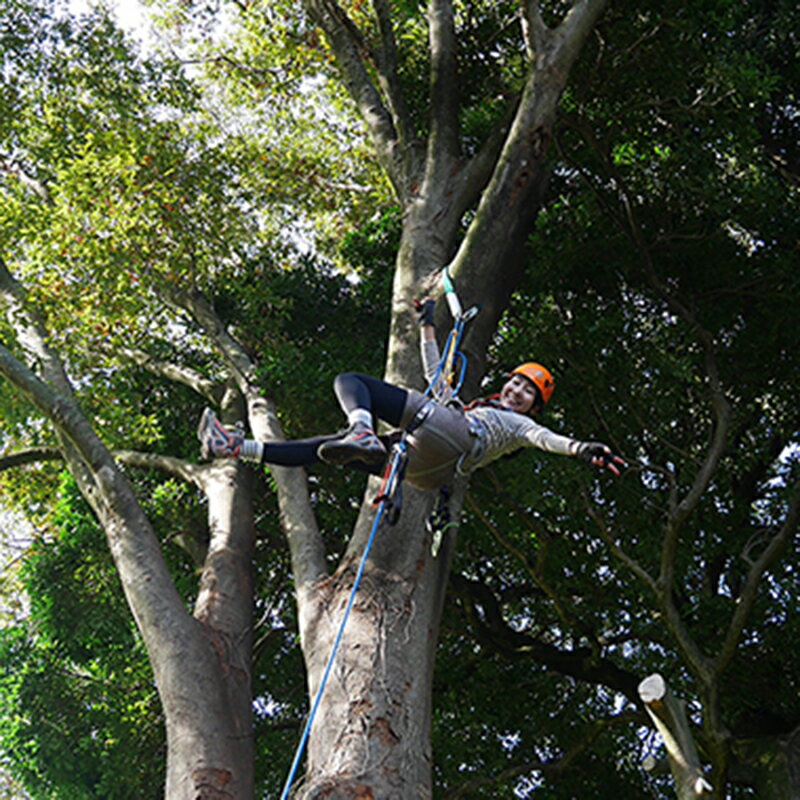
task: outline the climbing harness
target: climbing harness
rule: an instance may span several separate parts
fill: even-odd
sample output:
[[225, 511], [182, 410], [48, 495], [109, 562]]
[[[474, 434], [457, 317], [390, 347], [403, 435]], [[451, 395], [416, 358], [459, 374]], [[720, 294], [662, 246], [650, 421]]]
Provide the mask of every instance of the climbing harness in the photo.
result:
[[[428, 399], [420, 408], [411, 422], [401, 433], [392, 446], [381, 487], [373, 502], [376, 509], [375, 517], [362, 554], [344, 613], [282, 792], [279, 800], [287, 800], [293, 783], [345, 629], [363, 575], [367, 560], [381, 522], [385, 517], [389, 525], [397, 524], [402, 507], [402, 482], [408, 462], [408, 436], [423, 424], [433, 411], [435, 403], [455, 399], [463, 383], [466, 367], [466, 359], [458, 349], [466, 323], [478, 312], [480, 306], [474, 306], [464, 313], [446, 266], [442, 272], [445, 295], [454, 323], [446, 343], [445, 352], [425, 392]], [[440, 494], [437, 507], [428, 522], [437, 554], [444, 530], [453, 525], [446, 503], [450, 493], [445, 487]], [[443, 522], [438, 530], [430, 527], [438, 519]], [[458, 379], [454, 378], [458, 368]]]

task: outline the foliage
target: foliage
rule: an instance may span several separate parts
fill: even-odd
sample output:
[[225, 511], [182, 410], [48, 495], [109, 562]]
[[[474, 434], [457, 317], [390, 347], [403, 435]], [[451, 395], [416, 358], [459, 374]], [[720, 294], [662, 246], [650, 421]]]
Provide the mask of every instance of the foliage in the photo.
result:
[[30, 616], [26, 623], [7, 627], [0, 634], [3, 670], [0, 691], [4, 723], [0, 746], [11, 762], [14, 774], [23, 782], [33, 798], [71, 797], [76, 798], [157, 797], [162, 791], [151, 779], [153, 765], [164, 762], [164, 737], [159, 706], [146, 656], [121, 592], [119, 581], [103, 536], [70, 478], [65, 481], [52, 517], [57, 536], [37, 539], [26, 561], [22, 581], [31, 602]]
[[[797, 196], [797, 10], [792, 3], [647, 3], [609, 10], [570, 87], [550, 156], [554, 174], [532, 244], [531, 264], [501, 324], [490, 357], [487, 383], [499, 383], [509, 366], [534, 356], [553, 367], [559, 387], [543, 424], [579, 436], [607, 441], [635, 465], [619, 482], [545, 453], [525, 453], [475, 477], [462, 527], [435, 679], [434, 758], [441, 797], [475, 780], [470, 797], [611, 797], [643, 793], [640, 754], [655, 747], [630, 688], [650, 671], [662, 671], [700, 720], [703, 698], [650, 590], [616, 559], [601, 526], [641, 567], [657, 573], [671, 470], [681, 495], [687, 491], [713, 432], [707, 356], [697, 331], [710, 332], [720, 380], [734, 410], [731, 440], [705, 498], [681, 538], [675, 591], [682, 620], [708, 656], [718, 649], [752, 556], [783, 516], [790, 484], [796, 477], [797, 410], [796, 242]], [[196, 396], [129, 359], [134, 349], [217, 378], [222, 362], [166, 298], [173, 291], [201, 287], [232, 334], [253, 352], [288, 436], [302, 436], [341, 425], [329, 389], [341, 369], [379, 373], [384, 360], [393, 267], [402, 222], [336, 77], [329, 51], [294, 2], [248, 3], [234, 26], [214, 31], [221, 12], [200, 15], [209, 35], [192, 43], [203, 64], [202, 81], [191, 82], [175, 62], [142, 58], [102, 13], [64, 21], [45, 3], [5, 0], [2, 29], [0, 252], [26, 282], [78, 381], [79, 400], [109, 446], [195, 458]], [[30, 619], [0, 633], [2, 751], [34, 798], [149, 797], [164, 745], [152, 678], [100, 531], [58, 464], [4, 475], [4, 499], [23, 505], [44, 531], [26, 559], [24, 579], [32, 603]], [[258, 787], [274, 793], [284, 776], [305, 702], [287, 552], [268, 475], [259, 474], [257, 495], [255, 695]], [[766, 578], [742, 642], [721, 683], [721, 714], [735, 738], [784, 734], [798, 725], [797, 549], [794, 545]], [[458, 3], [466, 147], [477, 149], [509, 111], [519, 87], [522, 41], [511, 3]], [[129, 470], [186, 604], [191, 606], [208, 530], [199, 493], [155, 472]], [[310, 476], [313, 499], [332, 561], [343, 549], [363, 490], [363, 476], [318, 467]], [[427, 126], [425, 12], [421, 3], [397, 2], [401, 71], [418, 134]], [[54, 443], [52, 434], [2, 382], [0, 396], [4, 440], [16, 448]], [[165, 12], [164, 25], [194, 35], [189, 21], [198, 4], [180, 3]], [[669, 784], [653, 781], [651, 795], [669, 797]]]
[[[199, 411], [195, 395], [129, 360], [134, 348], [144, 348], [153, 358], [218, 374], [219, 360], [189, 329], [181, 313], [163, 302], [163, 293], [197, 284], [207, 290], [220, 315], [249, 347], [263, 350], [264, 383], [274, 389], [288, 431], [302, 435], [340, 426], [329, 389], [334, 374], [348, 357], [359, 368], [378, 371], [383, 355], [373, 332], [387, 329], [386, 303], [398, 230], [397, 215], [388, 211], [354, 229], [328, 263], [297, 255], [294, 243], [274, 239], [253, 204], [269, 175], [252, 169], [259, 144], [227, 130], [224, 137], [200, 114], [195, 91], [173, 64], [140, 61], [105, 15], [54, 22], [45, 7], [18, 10], [36, 22], [19, 30], [14, 68], [21, 78], [15, 92], [5, 94], [4, 162], [9, 168], [0, 194], [0, 211], [8, 222], [4, 254], [25, 280], [79, 381], [79, 399], [109, 446], [197, 458], [193, 422]], [[104, 538], [71, 486], [59, 490], [60, 465], [4, 472], [4, 500], [20, 504], [41, 529], [58, 532], [54, 539], [41, 538], [27, 557], [25, 587], [32, 599], [32, 616], [4, 631], [4, 716], [12, 721], [0, 747], [34, 797], [114, 797], [118, 791], [144, 797], [161, 790], [151, 777], [164, 757], [162, 722], [144, 649], [134, 631]], [[257, 767], [260, 784], [273, 787], [282, 779], [269, 766], [290, 761], [291, 740], [286, 736], [306, 699], [296, 645], [286, 544], [273, 528], [264, 524], [257, 545], [256, 639], [254, 689], [257, 731], [263, 749]], [[205, 511], [196, 492], [153, 472], [132, 473], [144, 507], [162, 541], [176, 584], [189, 606], [197, 593], [195, 569], [207, 543]], [[329, 482], [312, 475], [316, 505], [334, 553], [342, 547], [364, 477], [336, 473]], [[1, 382], [3, 429], [10, 448], [54, 444], [51, 430], [30, 423], [30, 409]], [[263, 476], [259, 515], [273, 520], [275, 500]], [[333, 264], [352, 264], [347, 280]], [[41, 127], [55, 116], [70, 123]], [[48, 50], [64, 54], [55, 60], [41, 57]], [[64, 499], [54, 508], [50, 498], [65, 491]], [[47, 190], [46, 204], [32, 188]]]
[[[545, 423], [582, 437], [607, 441], [633, 463], [674, 469], [679, 496], [686, 496], [715, 428], [710, 409], [707, 356], [697, 330], [710, 331], [722, 384], [734, 410], [730, 440], [713, 483], [679, 545], [675, 590], [679, 612], [691, 635], [709, 659], [719, 650], [753, 559], [784, 516], [790, 488], [797, 479], [797, 458], [790, 446], [798, 438], [796, 328], [788, 322], [799, 299], [791, 232], [798, 212], [796, 142], [792, 111], [796, 66], [784, 60], [795, 12], [785, 6], [751, 16], [753, 9], [712, 4], [686, 13], [608, 14], [602, 26], [604, 52], [588, 53], [559, 129], [549, 203], [539, 221], [528, 278], [507, 314], [493, 357], [496, 379], [517, 362], [537, 357], [555, 370], [558, 389]], [[439, 764], [443, 785], [457, 787], [467, 775], [499, 774], [510, 765], [545, 762], [529, 779], [510, 773], [519, 796], [529, 796], [543, 778], [550, 797], [611, 796], [640, 791], [639, 755], [656, 746], [630, 725], [610, 727], [567, 773], [556, 772], [559, 758], [587, 740], [590, 722], [617, 718], [623, 698], [608, 676], [605, 690], [540, 671], [537, 643], [608, 660], [636, 680], [658, 670], [701, 717], [704, 694], [662, 617], [659, 599], [614, 557], [599, 525], [641, 566], [657, 576], [669, 490], [662, 473], [632, 470], [618, 482], [600, 478], [549, 457], [526, 454], [474, 479], [471, 489], [475, 505], [461, 531], [457, 568], [490, 588], [508, 628], [520, 636], [514, 648], [502, 647], [485, 607], [472, 609], [469, 593], [455, 593], [448, 613], [442, 654], [458, 653], [455, 664], [444, 660], [437, 677]], [[784, 735], [798, 726], [796, 626], [786, 614], [786, 598], [797, 596], [795, 544], [765, 581], [735, 659], [721, 679], [723, 719], [736, 738]], [[525, 713], [497, 720], [494, 687]], [[505, 796], [509, 786], [485, 781], [482, 797]], [[755, 50], [740, 46], [765, 30], [772, 31]], [[635, 65], [658, 63], [659, 78]], [[478, 647], [470, 644], [473, 632], [485, 638]], [[669, 797], [669, 784], [651, 791]], [[465, 695], [475, 702], [459, 709]]]

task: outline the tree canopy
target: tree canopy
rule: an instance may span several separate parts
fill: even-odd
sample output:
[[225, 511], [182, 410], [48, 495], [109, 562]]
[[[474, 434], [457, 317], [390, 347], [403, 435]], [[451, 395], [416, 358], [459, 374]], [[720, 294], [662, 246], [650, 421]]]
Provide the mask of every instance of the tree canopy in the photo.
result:
[[[399, 372], [414, 335], [398, 284], [419, 187], [405, 180], [436, 146], [486, 180], [480, 159], [496, 152], [526, 89], [528, 39], [516, 3], [337, 3], [158, 4], [181, 60], [140, 52], [102, 9], [78, 19], [41, 0], [4, 0], [0, 44], [3, 61], [0, 125], [0, 280], [5, 308], [0, 406], [4, 503], [24, 513], [35, 531], [20, 574], [31, 608], [0, 629], [0, 761], [34, 798], [158, 797], [152, 771], [166, 769], [168, 744], [150, 644], [126, 603], [113, 537], [73, 454], [78, 439], [54, 426], [11, 370], [12, 357], [37, 369], [57, 389], [56, 352], [77, 404], [134, 489], [182, 605], [194, 613], [209, 602], [208, 562], [215, 551], [211, 493], [199, 472], [194, 426], [204, 403], [242, 417], [239, 372], [264, 391], [285, 436], [299, 437], [341, 426], [329, 387], [337, 371]], [[800, 721], [798, 599], [798, 271], [798, 11], [794, 3], [719, 2], [613, 5], [601, 15], [570, 73], [542, 157], [546, 165], [524, 221], [524, 250], [509, 251], [508, 303], [485, 309], [492, 331], [468, 341], [471, 387], [495, 388], [513, 365], [534, 357], [553, 369], [558, 387], [542, 424], [585, 438], [606, 441], [631, 464], [618, 482], [561, 457], [529, 452], [479, 472], [468, 486], [447, 587], [432, 690], [434, 797], [675, 796], [670, 778], [641, 770], [644, 755], [664, 753], [636, 692], [640, 680], [657, 671], [687, 703], [692, 731], [718, 797], [790, 797]], [[307, 704], [296, 595], [302, 594], [278, 472], [252, 470], [252, 635], [255, 796], [278, 796]], [[363, 476], [320, 467], [309, 472], [308, 493], [331, 576], [345, 574], [364, 488]], [[429, 44], [442, 6], [451, 7], [458, 54], [457, 142], [436, 111], [457, 99], [437, 92], [437, 69], [448, 65]], [[454, 216], [452, 257], [474, 234], [481, 193]], [[471, 299], [490, 295], [490, 277], [464, 268], [460, 284]], [[553, 31], [571, 3], [530, 4]], [[382, 105], [356, 81], [357, 63], [381, 94]], [[478, 246], [500, 248], [487, 223]]]

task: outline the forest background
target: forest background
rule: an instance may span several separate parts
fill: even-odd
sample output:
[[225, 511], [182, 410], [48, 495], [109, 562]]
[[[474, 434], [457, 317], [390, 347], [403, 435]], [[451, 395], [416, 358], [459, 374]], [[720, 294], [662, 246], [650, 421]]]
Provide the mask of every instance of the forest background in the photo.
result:
[[[542, 423], [580, 438], [605, 440], [632, 463], [619, 481], [570, 460], [532, 451], [479, 473], [455, 493], [459, 529], [433, 559], [425, 523], [432, 499], [412, 493], [401, 527], [384, 533], [365, 600], [344, 657], [347, 667], [314, 736], [302, 797], [348, 796], [392, 780], [396, 763], [438, 797], [675, 797], [673, 778], [641, 764], [664, 750], [636, 693], [641, 678], [660, 672], [687, 707], [695, 743], [716, 797], [800, 797], [800, 631], [798, 627], [798, 354], [799, 12], [791, 2], [575, 3], [472, 2], [154, 3], [161, 39], [145, 51], [101, 8], [80, 17], [44, 0], [1, 0], [0, 292], [6, 310], [0, 350], [3, 502], [32, 533], [2, 574], [0, 765], [6, 798], [156, 798], [194, 796], [278, 797], [315, 684], [363, 541], [375, 487], [360, 475], [322, 467], [303, 473], [200, 463], [193, 429], [204, 405], [264, 436], [300, 437], [342, 426], [329, 386], [337, 372], [355, 369], [420, 386], [412, 302], [450, 259], [465, 302], [484, 304], [467, 345], [470, 392], [496, 389], [511, 366], [534, 357], [554, 370], [558, 387]], [[552, 81], [534, 109], [552, 105], [524, 142], [536, 165], [508, 180], [504, 203], [486, 213], [533, 73]], [[586, 27], [566, 62], [544, 65], [583, 19]], [[180, 749], [184, 732], [205, 761], [201, 770]], [[253, 725], [245, 747], [216, 748]], [[413, 684], [413, 698], [402, 711], [396, 693]]]

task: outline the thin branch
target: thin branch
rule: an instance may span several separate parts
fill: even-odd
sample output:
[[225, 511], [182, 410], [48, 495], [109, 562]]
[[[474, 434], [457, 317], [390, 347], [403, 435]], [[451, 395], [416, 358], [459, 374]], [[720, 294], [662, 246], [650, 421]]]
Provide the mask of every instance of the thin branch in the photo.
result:
[[18, 467], [45, 461], [63, 460], [64, 456], [60, 448], [53, 446], [42, 446], [40, 447], [33, 447], [0, 456], [0, 471], [17, 468]]
[[[145, 469], [155, 469], [186, 481], [202, 489], [205, 481], [204, 476], [211, 468], [207, 465], [196, 465], [181, 459], [154, 453], [123, 450], [112, 452], [112, 456], [119, 462], [127, 465]], [[32, 464], [50, 461], [65, 461], [65, 456], [61, 448], [53, 446], [41, 446], [28, 448], [0, 456], [0, 472]]]
[[596, 509], [587, 494], [584, 493], [583, 498], [587, 511], [595, 522], [602, 537], [609, 547], [614, 556], [623, 564], [657, 595], [658, 589], [655, 579], [634, 559], [625, 552], [615, 541], [607, 527], [605, 521]]
[[531, 64], [535, 63], [537, 56], [544, 48], [546, 40], [547, 28], [542, 18], [538, 0], [521, 0], [521, 20], [523, 36], [526, 49], [526, 53]]
[[716, 473], [726, 445], [730, 426], [731, 409], [722, 389], [714, 356], [712, 337], [704, 331], [698, 330], [705, 349], [707, 372], [716, 422], [705, 458], [695, 477], [690, 489], [671, 514], [665, 533], [662, 546], [661, 565], [658, 581], [661, 591], [662, 604], [668, 623], [683, 644], [684, 650], [700, 674], [708, 678], [709, 663], [689, 635], [674, 605], [672, 590], [680, 530], [685, 520], [698, 506], [706, 490]]
[[602, 517], [592, 504], [588, 496], [584, 494], [585, 507], [596, 523], [603, 539], [607, 542], [613, 554], [632, 572], [650, 588], [660, 605], [668, 628], [682, 653], [697, 675], [705, 681], [710, 676], [709, 662], [689, 633], [679, 614], [672, 598], [671, 584], [663, 584], [660, 577], [657, 581], [636, 561], [624, 552], [613, 539]]
[[708, 662], [690, 636], [683, 625], [672, 598], [672, 588], [679, 537], [682, 526], [689, 515], [695, 511], [716, 472], [727, 443], [732, 415], [730, 405], [724, 393], [718, 370], [713, 336], [699, 324], [689, 305], [679, 298], [660, 278], [653, 262], [652, 255], [636, 213], [624, 178], [607, 158], [606, 166], [619, 185], [627, 227], [623, 226], [639, 255], [645, 277], [650, 286], [672, 311], [694, 331], [703, 350], [714, 422], [709, 444], [702, 462], [686, 495], [676, 504], [677, 498], [671, 495], [670, 518], [663, 537], [660, 572], [658, 579], [658, 594], [667, 620], [699, 674], [708, 677]]
[[199, 291], [185, 291], [175, 288], [170, 291], [167, 299], [175, 306], [187, 312], [204, 331], [219, 350], [229, 367], [241, 392], [247, 397], [255, 380], [255, 368], [252, 361], [238, 342], [228, 333], [211, 304]]
[[213, 465], [197, 465], [182, 459], [155, 453], [150, 453], [138, 451], [116, 450], [111, 453], [117, 461], [126, 465], [143, 469], [157, 470], [181, 479], [196, 486], [202, 490], [205, 486], [206, 481], [205, 477], [213, 467]]
[[224, 389], [219, 383], [206, 378], [196, 370], [164, 360], [156, 358], [145, 351], [137, 348], [128, 348], [120, 347], [115, 350], [115, 354], [120, 355], [155, 375], [189, 387], [212, 404], [217, 404], [221, 402]]
[[[283, 440], [284, 436], [273, 403], [261, 393], [255, 364], [236, 339], [228, 333], [211, 304], [199, 291], [189, 292], [174, 290], [170, 297], [171, 303], [188, 312], [222, 354], [247, 405], [248, 420], [254, 437], [257, 441]], [[293, 573], [297, 585], [312, 585], [327, 574], [324, 546], [312, 506], [306, 474], [302, 468], [273, 466], [269, 468], [277, 486], [282, 526], [290, 547]]]
[[414, 134], [414, 128], [399, 78], [396, 40], [393, 27], [390, 5], [386, 0], [372, 0], [381, 40], [381, 46], [376, 56], [379, 82], [388, 102], [399, 138], [399, 146], [403, 152], [411, 146]]
[[694, 322], [705, 351], [705, 361], [715, 421], [715, 429], [705, 458], [688, 493], [678, 505], [674, 515], [674, 525], [678, 526], [696, 509], [706, 489], [716, 473], [719, 462], [726, 446], [732, 414], [730, 404], [725, 396], [718, 370], [715, 355], [713, 337]]
[[800, 518], [800, 480], [794, 487], [789, 503], [787, 516], [776, 535], [771, 539], [761, 554], [751, 566], [740, 594], [722, 646], [713, 662], [712, 670], [715, 675], [720, 675], [733, 659], [744, 629], [752, 611], [763, 574], [787, 546], [797, 531]]

